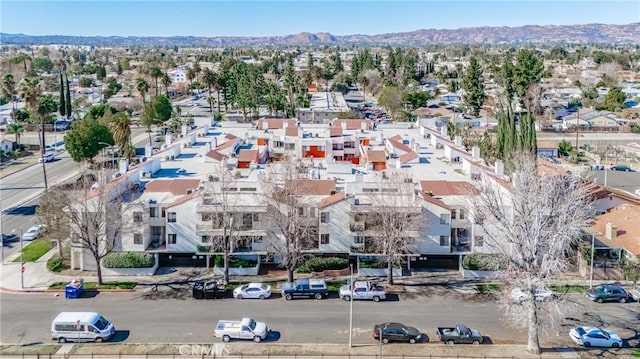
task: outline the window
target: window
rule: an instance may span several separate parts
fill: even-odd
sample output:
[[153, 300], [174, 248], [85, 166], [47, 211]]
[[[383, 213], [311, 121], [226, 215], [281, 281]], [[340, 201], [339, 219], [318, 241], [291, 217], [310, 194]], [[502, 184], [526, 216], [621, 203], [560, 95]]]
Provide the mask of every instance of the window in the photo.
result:
[[330, 212], [321, 212], [320, 216], [321, 218], [321, 223], [329, 223], [330, 219]]
[[164, 218], [166, 217], [166, 210], [167, 209], [163, 208], [161, 210], [161, 217]]
[[355, 244], [360, 244], [364, 243], [364, 237], [359, 235], [358, 236], [354, 236], [353, 239]]
[[171, 223], [175, 223], [176, 221], [176, 212], [168, 212], [167, 215], [167, 221]]
[[452, 209], [451, 215], [451, 219], [456, 219], [457, 215], [457, 211], [456, 209]]
[[329, 244], [329, 234], [321, 234], [320, 237], [320, 243], [323, 244]]
[[134, 223], [141, 223], [143, 219], [142, 218], [142, 213], [140, 212], [135, 212], [133, 215], [133, 219]]
[[302, 207], [298, 207], [298, 216], [304, 216], [304, 208]]
[[483, 236], [475, 236], [474, 241], [474, 245], [477, 247], [482, 247], [483, 245]]
[[258, 213], [254, 213], [253, 216], [253, 222], [258, 222], [259, 220], [259, 215]]
[[176, 244], [177, 242], [177, 234], [168, 234], [168, 243], [171, 244]]
[[309, 217], [316, 217], [316, 209], [314, 207], [310, 207], [309, 210]]
[[150, 217], [155, 218], [159, 217], [159, 208], [155, 207], [150, 207], [149, 209], [149, 213]]
[[143, 244], [142, 239], [142, 234], [138, 233], [134, 233], [133, 238], [133, 242], [135, 245], [139, 245]]
[[441, 224], [445, 225], [450, 223], [450, 215], [448, 214], [441, 214], [440, 217], [440, 224]]
[[211, 243], [212, 241], [212, 237], [208, 235], [205, 235], [201, 236], [201, 242], [204, 243]]
[[464, 218], [465, 220], [465, 213], [464, 209], [460, 209], [459, 212], [459, 219], [463, 220]]
[[448, 246], [449, 244], [449, 236], [440, 236], [440, 246]]
[[158, 236], [162, 234], [162, 227], [158, 226], [152, 226], [151, 229], [152, 235], [158, 235]]
[[201, 216], [201, 220], [204, 221], [208, 221], [212, 220], [213, 216], [211, 213], [202, 213]]

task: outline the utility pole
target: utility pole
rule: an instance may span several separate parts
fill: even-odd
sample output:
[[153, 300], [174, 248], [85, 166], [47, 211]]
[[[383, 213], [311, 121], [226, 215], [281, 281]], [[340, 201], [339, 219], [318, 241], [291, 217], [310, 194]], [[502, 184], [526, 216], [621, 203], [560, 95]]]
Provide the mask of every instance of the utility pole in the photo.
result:
[[[350, 306], [349, 327], [349, 348], [352, 348], [352, 344], [353, 322], [353, 291], [351, 291], [350, 300]], [[353, 265], [351, 264], [349, 265], [350, 269], [350, 281], [349, 285], [351, 289], [353, 285]]]
[[579, 135], [580, 117], [580, 109], [578, 108], [576, 119], [576, 145], [575, 143], [576, 151], [576, 155], [580, 154], [579, 153]]
[[592, 232], [591, 236], [592, 240], [591, 246], [591, 250], [590, 269], [590, 273], [589, 288], [592, 288], [593, 280], [594, 259], [595, 245], [595, 236]]

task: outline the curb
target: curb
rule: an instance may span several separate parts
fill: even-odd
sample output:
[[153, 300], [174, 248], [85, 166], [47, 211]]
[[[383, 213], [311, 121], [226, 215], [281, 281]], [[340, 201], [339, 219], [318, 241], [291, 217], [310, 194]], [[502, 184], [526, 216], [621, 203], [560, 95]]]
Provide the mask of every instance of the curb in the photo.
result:
[[[65, 293], [65, 289], [15, 289], [0, 287], [0, 292], [3, 292], [15, 294], [25, 294], [36, 293], [40, 294], [49, 293]], [[96, 289], [96, 290], [91, 289], [89, 290], [85, 290], [84, 292], [94, 293], [95, 292], [99, 293], [102, 292], [125, 293], [131, 293], [137, 291], [134, 289], [104, 289], [100, 290]]]

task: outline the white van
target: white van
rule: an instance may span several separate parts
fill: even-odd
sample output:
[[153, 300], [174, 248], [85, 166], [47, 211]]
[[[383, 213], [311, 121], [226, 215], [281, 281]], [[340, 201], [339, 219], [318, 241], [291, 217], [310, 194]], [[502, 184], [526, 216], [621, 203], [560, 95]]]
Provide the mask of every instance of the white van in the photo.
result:
[[113, 324], [96, 312], [62, 312], [53, 320], [51, 328], [52, 339], [62, 343], [69, 341], [77, 342], [90, 341], [101, 342], [109, 339], [115, 334], [115, 328]]

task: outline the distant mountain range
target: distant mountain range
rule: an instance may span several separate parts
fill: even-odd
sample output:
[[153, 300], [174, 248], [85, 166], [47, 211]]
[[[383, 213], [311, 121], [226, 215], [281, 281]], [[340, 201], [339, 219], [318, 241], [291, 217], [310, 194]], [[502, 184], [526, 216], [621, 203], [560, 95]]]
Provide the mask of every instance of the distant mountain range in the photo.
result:
[[0, 43], [7, 45], [45, 45], [54, 44], [112, 46], [197, 46], [208, 47], [241, 45], [254, 46], [278, 46], [351, 45], [368, 46], [391, 45], [398, 46], [405, 45], [422, 46], [432, 44], [583, 44], [591, 43], [606, 44], [640, 44], [640, 22], [624, 25], [588, 24], [581, 25], [543, 26], [531, 25], [516, 27], [475, 27], [450, 30], [442, 29], [423, 29], [410, 32], [369, 35], [354, 35], [338, 36], [327, 33], [303, 33], [281, 36], [248, 37], [230, 36], [203, 37], [199, 36], [142, 37], [136, 36], [123, 37], [119, 36], [80, 36], [50, 35], [38, 36], [0, 33]]

